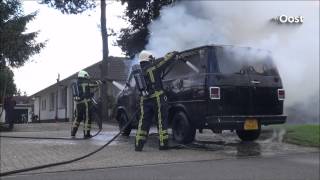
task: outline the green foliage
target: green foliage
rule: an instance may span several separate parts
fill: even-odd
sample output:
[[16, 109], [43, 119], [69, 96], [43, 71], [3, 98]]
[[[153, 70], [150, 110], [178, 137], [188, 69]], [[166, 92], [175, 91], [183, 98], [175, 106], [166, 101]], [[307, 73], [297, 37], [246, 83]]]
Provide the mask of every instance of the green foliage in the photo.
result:
[[160, 14], [160, 11], [163, 6], [171, 4], [174, 0], [140, 0], [136, 1], [128, 0], [121, 0], [122, 4], [128, 4], [126, 9], [124, 18], [130, 23], [130, 27], [121, 29], [119, 38], [117, 41], [117, 45], [119, 45], [124, 53], [128, 56], [132, 57], [136, 54], [143, 50], [148, 42], [148, 37], [150, 33], [148, 29], [148, 25], [154, 20], [158, 18]]
[[26, 33], [26, 24], [35, 18], [37, 13], [33, 13], [28, 15], [24, 15], [21, 8], [21, 4], [19, 0], [2, 0], [0, 3], [0, 64], [2, 67], [8, 65], [12, 67], [18, 67], [23, 66], [25, 62], [29, 60], [29, 57], [40, 52], [40, 50], [44, 47], [45, 43], [37, 43], [35, 39], [39, 32], [30, 32]]
[[12, 96], [12, 95], [16, 94], [17, 91], [16, 86], [14, 82], [14, 75], [11, 69], [6, 66], [1, 66], [0, 64], [0, 104], [2, 104], [3, 99], [4, 95], [8, 96]]
[[40, 1], [42, 4], [46, 4], [61, 11], [62, 13], [67, 14], [78, 14], [83, 12], [89, 9], [92, 9], [96, 7], [95, 1], [93, 0], [42, 0]]
[[287, 131], [286, 135], [285, 136], [285, 141], [296, 144], [308, 146], [320, 147], [320, 126], [319, 124], [317, 125], [291, 125], [286, 127]]

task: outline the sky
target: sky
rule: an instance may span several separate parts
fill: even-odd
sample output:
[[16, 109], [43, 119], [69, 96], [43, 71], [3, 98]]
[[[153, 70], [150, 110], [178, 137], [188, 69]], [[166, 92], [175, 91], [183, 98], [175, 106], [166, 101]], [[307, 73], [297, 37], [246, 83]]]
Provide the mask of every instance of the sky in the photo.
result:
[[[82, 69], [94, 64], [102, 59], [102, 44], [101, 35], [99, 27], [100, 23], [100, 9], [99, 2], [97, 2], [97, 7], [93, 10], [84, 13], [80, 15], [66, 15], [55, 9], [39, 4], [35, 1], [23, 1], [24, 14], [27, 14], [38, 11], [37, 17], [31, 22], [27, 24], [28, 32], [39, 31], [37, 42], [47, 41], [46, 47], [42, 49], [40, 53], [30, 58], [32, 59], [22, 67], [13, 69], [15, 76], [15, 82], [18, 88], [22, 92], [26, 92], [29, 96], [55, 83], [59, 73], [60, 79], [64, 79]], [[119, 31], [122, 27], [126, 27], [127, 24], [121, 17], [125, 8], [121, 3], [114, 1], [107, 1], [107, 27]], [[109, 54], [112, 56], [123, 56], [120, 48], [113, 45], [116, 37], [109, 37]]]

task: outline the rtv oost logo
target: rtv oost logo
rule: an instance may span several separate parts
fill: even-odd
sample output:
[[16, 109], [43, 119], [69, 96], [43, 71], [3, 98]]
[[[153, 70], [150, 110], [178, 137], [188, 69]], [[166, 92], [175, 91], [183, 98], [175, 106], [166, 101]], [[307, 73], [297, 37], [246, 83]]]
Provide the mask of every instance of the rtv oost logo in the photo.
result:
[[302, 16], [293, 16], [281, 15], [276, 17], [271, 19], [273, 21], [277, 22], [279, 24], [302, 24], [304, 21], [304, 17]]

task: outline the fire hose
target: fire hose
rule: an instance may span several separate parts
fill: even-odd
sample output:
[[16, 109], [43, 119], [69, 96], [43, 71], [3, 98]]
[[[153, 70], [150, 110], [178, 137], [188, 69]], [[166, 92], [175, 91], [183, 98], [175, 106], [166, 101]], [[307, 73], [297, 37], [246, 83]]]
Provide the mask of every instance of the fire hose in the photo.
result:
[[[70, 138], [64, 137], [66, 138], [62, 137], [40, 137], [24, 136], [2, 136], [1, 134], [0, 138], [9, 138], [24, 139], [38, 139], [53, 140], [85, 140], [90, 139], [88, 138]], [[99, 128], [97, 132], [93, 135], [90, 138], [92, 138], [98, 135], [99, 135], [102, 130], [102, 128]]]

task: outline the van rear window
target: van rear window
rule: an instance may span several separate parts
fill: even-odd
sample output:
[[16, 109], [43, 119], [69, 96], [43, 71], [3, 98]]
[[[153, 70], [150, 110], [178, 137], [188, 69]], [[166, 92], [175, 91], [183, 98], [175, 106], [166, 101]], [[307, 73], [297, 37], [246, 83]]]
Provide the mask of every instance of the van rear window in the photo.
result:
[[225, 46], [227, 47], [217, 47], [215, 52], [216, 54], [216, 58], [218, 62], [219, 70], [221, 73], [228, 74], [244, 74], [242, 73], [258, 74], [268, 76], [278, 75], [278, 73], [270, 54], [268, 51], [254, 49], [250, 48], [235, 47], [231, 47]]

